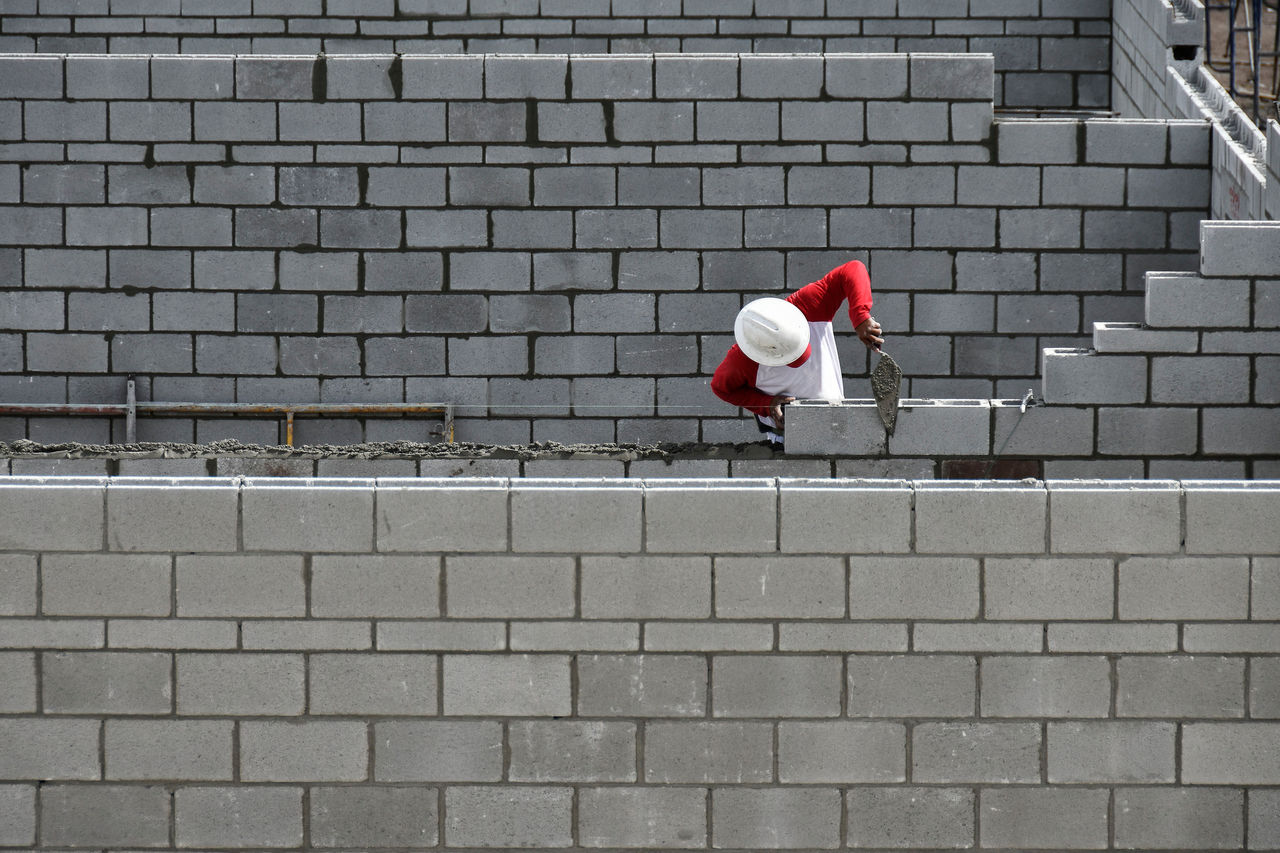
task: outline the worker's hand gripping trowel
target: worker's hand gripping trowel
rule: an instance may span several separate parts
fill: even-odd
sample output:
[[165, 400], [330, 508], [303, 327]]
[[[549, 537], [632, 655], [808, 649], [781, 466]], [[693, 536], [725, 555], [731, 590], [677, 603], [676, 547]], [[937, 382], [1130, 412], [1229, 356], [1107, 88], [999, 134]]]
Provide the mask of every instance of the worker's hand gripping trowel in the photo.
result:
[[902, 373], [896, 362], [879, 347], [875, 347], [880, 356], [879, 360], [869, 376], [879, 415], [888, 435], [893, 436], [896, 423], [896, 416], [899, 403], [899, 391]]

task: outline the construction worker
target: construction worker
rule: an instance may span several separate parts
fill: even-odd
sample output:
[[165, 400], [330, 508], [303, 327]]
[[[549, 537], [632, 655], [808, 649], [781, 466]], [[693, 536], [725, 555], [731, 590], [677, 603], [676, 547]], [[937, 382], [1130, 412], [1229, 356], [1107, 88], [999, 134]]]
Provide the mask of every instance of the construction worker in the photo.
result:
[[871, 316], [872, 294], [866, 265], [855, 259], [836, 268], [820, 279], [783, 298], [767, 297], [752, 301], [738, 313], [734, 326], [735, 342], [713, 375], [711, 386], [717, 397], [755, 413], [760, 430], [775, 447], [782, 446], [785, 420], [784, 406], [798, 398], [838, 401], [844, 399], [843, 380], [832, 323], [842, 303], [846, 301], [855, 332], [866, 347], [878, 350], [883, 342], [881, 325]]

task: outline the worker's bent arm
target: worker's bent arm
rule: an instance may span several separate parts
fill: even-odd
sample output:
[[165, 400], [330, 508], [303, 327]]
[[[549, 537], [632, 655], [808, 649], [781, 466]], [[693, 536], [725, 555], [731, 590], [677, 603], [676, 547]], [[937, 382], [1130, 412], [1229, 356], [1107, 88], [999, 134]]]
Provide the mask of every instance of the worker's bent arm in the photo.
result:
[[711, 385], [713, 392], [721, 399], [733, 405], [739, 406], [759, 415], [768, 415], [774, 397], [754, 387], [755, 376], [758, 365], [747, 357], [735, 344], [730, 349], [728, 353], [713, 375]]
[[796, 306], [810, 322], [830, 322], [835, 316], [843, 302], [848, 301], [850, 319], [855, 329], [869, 317], [873, 300], [867, 267], [855, 259], [834, 269], [821, 279], [800, 289], [786, 299]]

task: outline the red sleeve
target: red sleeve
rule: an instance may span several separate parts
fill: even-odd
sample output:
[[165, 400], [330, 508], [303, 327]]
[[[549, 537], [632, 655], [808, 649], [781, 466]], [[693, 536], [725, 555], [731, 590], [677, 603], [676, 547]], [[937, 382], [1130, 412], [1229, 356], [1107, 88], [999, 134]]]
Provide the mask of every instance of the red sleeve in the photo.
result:
[[849, 316], [855, 328], [869, 317], [872, 304], [872, 293], [867, 269], [860, 261], [854, 260], [834, 269], [821, 279], [804, 287], [787, 297], [787, 301], [797, 306], [810, 322], [828, 322], [833, 319], [842, 303], [847, 299], [849, 304]]
[[772, 396], [754, 387], [759, 365], [747, 357], [735, 343], [730, 348], [725, 358], [715, 371], [711, 381], [711, 388], [718, 397], [731, 404], [745, 408], [757, 414], [767, 415], [769, 407], [772, 402]]

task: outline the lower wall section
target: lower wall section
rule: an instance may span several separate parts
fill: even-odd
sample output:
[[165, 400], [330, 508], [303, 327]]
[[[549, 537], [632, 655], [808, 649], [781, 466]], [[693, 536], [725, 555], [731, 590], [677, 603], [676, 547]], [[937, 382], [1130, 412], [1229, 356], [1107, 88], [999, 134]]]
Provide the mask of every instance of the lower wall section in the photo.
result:
[[178, 480], [7, 477], [0, 490], [0, 846], [48, 849], [686, 848], [1280, 849], [1280, 531], [1280, 482], [960, 482], [751, 480]]

